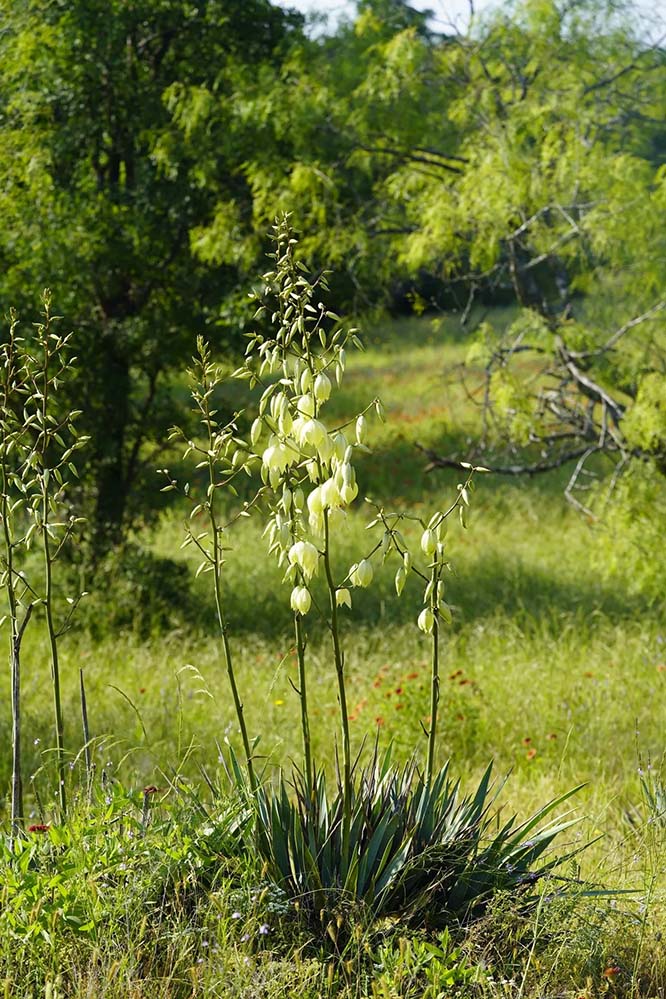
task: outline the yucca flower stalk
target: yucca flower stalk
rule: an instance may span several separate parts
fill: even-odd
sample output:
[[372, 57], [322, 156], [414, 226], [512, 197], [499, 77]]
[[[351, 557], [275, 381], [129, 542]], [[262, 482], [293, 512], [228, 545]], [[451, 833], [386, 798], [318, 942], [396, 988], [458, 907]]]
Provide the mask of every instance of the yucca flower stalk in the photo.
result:
[[[361, 446], [367, 411], [378, 406], [376, 399], [350, 424], [328, 429], [323, 412], [335, 382], [342, 382], [348, 345], [360, 346], [353, 330], [343, 331], [337, 318], [315, 296], [326, 289], [325, 277], [310, 283], [294, 253], [296, 243], [287, 218], [275, 226], [274, 269], [263, 276], [264, 290], [258, 297], [257, 320], [269, 315], [275, 332], [267, 337], [259, 334], [251, 336], [245, 364], [234, 373], [263, 388], [258, 414], [250, 434], [270, 498], [268, 524], [269, 550], [285, 568], [285, 581], [292, 585], [290, 602], [293, 613], [299, 676], [297, 692], [300, 699], [306, 788], [315, 786], [308, 711], [305, 618], [313, 606], [311, 589], [314, 578], [322, 574], [327, 590], [327, 609], [315, 608], [324, 616], [330, 633], [338, 696], [342, 763], [342, 781], [347, 805], [352, 801], [352, 755], [346, 694], [344, 653], [340, 640], [339, 607], [351, 604], [349, 592], [334, 576], [332, 565], [333, 521], [341, 517], [358, 492], [352, 461], [353, 450]], [[355, 585], [367, 585], [372, 574], [370, 563], [363, 559], [361, 572], [354, 579]]]
[[[245, 720], [244, 707], [236, 676], [225, 607], [223, 577], [225, 539], [230, 523], [224, 523], [220, 505], [221, 497], [225, 491], [234, 490], [233, 483], [237, 476], [247, 471], [248, 445], [238, 434], [235, 418], [225, 424], [220, 424], [215, 406], [215, 394], [223, 380], [219, 366], [212, 361], [210, 348], [200, 336], [190, 375], [193, 410], [203, 430], [203, 442], [190, 439], [179, 426], [171, 429], [170, 438], [186, 441], [185, 458], [194, 453], [199, 459], [196, 468], [205, 472], [206, 482], [205, 495], [201, 500], [191, 492], [189, 483], [181, 488], [166, 468], [160, 471], [169, 479], [162, 491], [179, 490], [192, 502], [192, 508], [183, 546], [194, 545], [203, 556], [196, 573], [212, 573], [217, 621], [220, 635], [223, 659], [242, 742], [246, 767], [251, 788], [254, 793], [258, 786], [253, 756], [253, 747]], [[199, 514], [206, 516], [207, 528], [195, 533], [194, 525]], [[232, 522], [243, 516], [248, 516], [252, 503], [246, 503], [233, 518]]]

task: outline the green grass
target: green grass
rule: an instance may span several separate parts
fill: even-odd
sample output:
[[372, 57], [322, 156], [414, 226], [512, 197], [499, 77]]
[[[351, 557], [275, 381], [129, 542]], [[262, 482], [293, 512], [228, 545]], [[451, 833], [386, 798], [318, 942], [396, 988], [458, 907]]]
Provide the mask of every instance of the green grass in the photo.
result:
[[[665, 747], [659, 707], [666, 693], [666, 634], [662, 608], [628, 580], [599, 571], [609, 560], [609, 536], [565, 506], [561, 475], [524, 482], [479, 476], [469, 530], [450, 529], [449, 546], [455, 569], [447, 591], [455, 621], [442, 640], [443, 680], [440, 761], [452, 758], [454, 771], [470, 784], [493, 758], [497, 775], [512, 774], [501, 795], [507, 809], [525, 815], [577, 783], [588, 782], [577, 802], [582, 821], [570, 838], [574, 845], [603, 836], [581, 855], [570, 877], [637, 893], [545, 906], [528, 919], [506, 900], [461, 942], [476, 979], [453, 982], [461, 995], [657, 995], [666, 982], [666, 964], [656, 935], [666, 910], [666, 828], [649, 820], [641, 795], [639, 766], [658, 765]], [[226, 872], [213, 892], [154, 920], [145, 906], [153, 886], [150, 864], [165, 851], [164, 837], [196, 837], [197, 819], [183, 820], [181, 795], [172, 792], [163, 805], [165, 827], [152, 828], [121, 913], [120, 880], [114, 881], [108, 940], [87, 938], [79, 950], [56, 917], [50, 943], [42, 936], [0, 950], [0, 966], [14, 983], [32, 967], [34, 996], [65, 967], [63, 995], [190, 995], [307, 996], [320, 994], [414, 996], [445, 989], [416, 943], [400, 943], [401, 928], [384, 929], [387, 950], [363, 928], [347, 976], [289, 920], [279, 938], [242, 940], [248, 922], [261, 926], [262, 914], [243, 915], [243, 933], [218, 895], [241, 890], [243, 873]], [[77, 823], [100, 822], [112, 831], [114, 814], [139, 820], [141, 786], [179, 784], [203, 795], [200, 767], [221, 781], [218, 754], [227, 741], [239, 745], [215, 628], [213, 603], [205, 575], [189, 584], [171, 625], [145, 637], [130, 628], [73, 631], [63, 642], [62, 667], [68, 746], [79, 749], [78, 670], [84, 668], [100, 798], [92, 813], [82, 804]], [[350, 360], [348, 376], [328, 412], [330, 423], [347, 421], [376, 394], [384, 401], [388, 422], [371, 424], [372, 450], [357, 467], [360, 489], [387, 507], [424, 513], [445, 505], [455, 492], [456, 473], [426, 472], [415, 442], [465, 457], [478, 417], [455, 372], [467, 353], [464, 341], [451, 325], [412, 320], [369, 331], [367, 351]], [[354, 591], [354, 616], [344, 612], [350, 711], [355, 748], [393, 741], [399, 760], [426, 749], [418, 724], [428, 716], [427, 649], [415, 623], [421, 595], [408, 586], [399, 602], [393, 591], [394, 564], [388, 563], [368, 592]], [[232, 640], [250, 733], [262, 733], [259, 750], [270, 768], [300, 759], [300, 740], [288, 592], [267, 555], [260, 522], [239, 523], [225, 573]], [[47, 821], [53, 797], [48, 669], [42, 640], [28, 640], [24, 654], [27, 762]], [[327, 635], [313, 621], [309, 644], [315, 755], [332, 767], [337, 713], [335, 681]], [[340, 538], [339, 565], [348, 566], [373, 545], [365, 529], [372, 510], [359, 499]], [[182, 515], [173, 510], [145, 542], [156, 554], [192, 563], [191, 549], [181, 553]], [[115, 813], [105, 819], [101, 772], [108, 786], [130, 789]], [[9, 746], [9, 700], [4, 676], [0, 714], [0, 745]], [[149, 938], [154, 960], [132, 960], [141, 931]], [[1, 786], [8, 787], [9, 752], [0, 759]], [[82, 776], [83, 760], [73, 752], [73, 787]], [[188, 882], [190, 856], [174, 877]], [[612, 980], [601, 975], [611, 965], [622, 969]], [[102, 614], [106, 595], [95, 597], [95, 614]], [[33, 822], [41, 818], [29, 785]], [[75, 874], [86, 867], [80, 854], [72, 862]]]

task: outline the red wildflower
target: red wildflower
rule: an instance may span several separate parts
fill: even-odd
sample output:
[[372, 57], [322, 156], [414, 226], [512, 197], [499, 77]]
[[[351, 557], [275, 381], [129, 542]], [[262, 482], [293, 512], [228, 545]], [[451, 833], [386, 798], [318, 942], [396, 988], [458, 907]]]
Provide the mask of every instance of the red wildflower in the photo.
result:
[[531, 737], [524, 737], [522, 740], [522, 744], [526, 746], [528, 746], [531, 742], [532, 741]]
[[27, 832], [32, 833], [45, 833], [49, 831], [50, 827], [48, 824], [38, 823], [28, 826]]
[[537, 750], [534, 748], [530, 748], [526, 754], [526, 759], [531, 760], [535, 758], [537, 754]]
[[417, 678], [419, 675], [418, 671], [414, 671], [410, 673], [408, 673], [406, 678], [407, 680], [411, 680]]
[[619, 966], [615, 965], [607, 966], [602, 973], [602, 977], [608, 980], [614, 980], [621, 970]]
[[383, 717], [379, 716], [375, 719], [376, 724], [380, 727], [384, 725], [385, 721]]
[[160, 789], [154, 785], [149, 785], [143, 788], [143, 795], [152, 795], [158, 793]]

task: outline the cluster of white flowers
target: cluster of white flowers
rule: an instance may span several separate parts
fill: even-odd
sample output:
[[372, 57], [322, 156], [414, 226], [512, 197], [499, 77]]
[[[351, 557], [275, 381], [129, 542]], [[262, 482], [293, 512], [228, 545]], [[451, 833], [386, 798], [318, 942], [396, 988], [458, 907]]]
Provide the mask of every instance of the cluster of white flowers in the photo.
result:
[[[274, 510], [267, 527], [270, 551], [277, 554], [280, 564], [287, 563], [286, 578], [295, 584], [291, 596], [291, 608], [305, 615], [312, 605], [308, 586], [317, 573], [325, 541], [326, 517], [333, 528], [359, 493], [352, 460], [355, 447], [363, 446], [366, 430], [366, 417], [360, 414], [355, 423], [355, 440], [350, 441], [342, 430], [329, 431], [321, 416], [321, 409], [331, 396], [332, 384], [325, 368], [334, 366], [336, 379], [340, 384], [345, 364], [345, 349], [339, 346], [335, 351], [309, 357], [307, 365], [302, 357], [283, 358], [282, 371], [284, 376], [276, 386], [269, 386], [263, 397], [259, 415], [251, 427], [250, 440], [256, 449], [264, 437], [268, 437], [260, 455], [263, 480], [277, 493], [282, 486], [281, 499]], [[368, 586], [373, 576], [372, 565], [367, 558], [349, 568], [348, 579], [352, 586]], [[351, 607], [350, 590], [341, 585], [336, 591], [336, 604]], [[277, 358], [272, 351], [265, 359], [269, 370], [275, 369]]]

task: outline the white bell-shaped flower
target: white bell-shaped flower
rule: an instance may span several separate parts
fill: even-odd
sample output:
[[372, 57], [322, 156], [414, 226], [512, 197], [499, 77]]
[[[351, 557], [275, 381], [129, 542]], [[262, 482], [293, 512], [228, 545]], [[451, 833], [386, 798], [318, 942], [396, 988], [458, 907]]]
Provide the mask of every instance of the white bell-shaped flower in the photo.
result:
[[317, 376], [314, 383], [314, 393], [315, 399], [319, 402], [324, 402], [329, 399], [331, 392], [331, 384], [330, 380], [326, 374], [321, 371]]
[[311, 607], [311, 596], [306, 586], [295, 586], [292, 591], [290, 600], [291, 608], [302, 615], [306, 615]]
[[319, 554], [316, 548], [312, 543], [305, 541], [298, 541], [291, 546], [288, 553], [288, 557], [290, 564], [296, 564], [301, 570], [307, 580], [311, 579], [317, 569]]
[[373, 578], [374, 572], [371, 562], [367, 559], [363, 559], [358, 564], [354, 565], [350, 571], [349, 577], [353, 586], [366, 587], [370, 584]]

